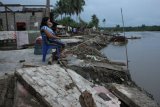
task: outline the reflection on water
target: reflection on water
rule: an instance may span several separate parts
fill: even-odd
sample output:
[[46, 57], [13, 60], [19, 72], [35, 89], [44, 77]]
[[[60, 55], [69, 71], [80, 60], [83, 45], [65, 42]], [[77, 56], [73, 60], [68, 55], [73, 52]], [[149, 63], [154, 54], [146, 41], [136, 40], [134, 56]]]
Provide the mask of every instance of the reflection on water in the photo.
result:
[[[153, 95], [155, 99], [159, 104], [160, 102], [160, 32], [128, 32], [127, 31], [126, 36], [134, 36], [141, 37], [141, 39], [139, 39], [129, 40], [127, 45], [129, 64], [129, 68], [131, 75], [132, 79], [136, 82], [136, 84], [143, 88]], [[125, 52], [125, 46], [115, 46], [111, 44], [109, 46], [103, 49], [102, 50], [102, 51], [109, 59], [114, 60], [121, 60], [126, 61]]]

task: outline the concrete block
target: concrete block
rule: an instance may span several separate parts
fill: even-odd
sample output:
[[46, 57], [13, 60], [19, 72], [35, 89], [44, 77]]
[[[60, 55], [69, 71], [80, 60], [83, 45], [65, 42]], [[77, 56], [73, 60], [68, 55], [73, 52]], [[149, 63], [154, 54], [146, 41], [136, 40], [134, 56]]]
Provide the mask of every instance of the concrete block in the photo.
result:
[[[31, 77], [35, 76], [35, 73], [31, 70], [33, 69], [30, 70], [24, 69], [24, 73]], [[36, 69], [35, 68], [35, 70], [36, 70]]]
[[35, 80], [38, 86], [39, 85], [41, 87], [47, 86], [46, 85], [46, 84], [41, 78], [37, 77], [33, 77], [33, 80]]
[[42, 90], [46, 91], [46, 92], [48, 96], [57, 97], [58, 95], [58, 94], [55, 90], [48, 86], [46, 86], [42, 88], [44, 89]]
[[30, 77], [26, 74], [23, 74], [22, 78], [29, 84], [36, 84], [36, 82]]
[[39, 66], [37, 69], [38, 73], [39, 71], [42, 75], [46, 75], [47, 73], [48, 72], [44, 72], [46, 71], [41, 68]]
[[23, 75], [24, 71], [23, 69], [18, 69], [16, 70], [19, 75]]
[[48, 85], [55, 90], [58, 90], [59, 88], [60, 87], [56, 84], [48, 80], [46, 80], [47, 85]]

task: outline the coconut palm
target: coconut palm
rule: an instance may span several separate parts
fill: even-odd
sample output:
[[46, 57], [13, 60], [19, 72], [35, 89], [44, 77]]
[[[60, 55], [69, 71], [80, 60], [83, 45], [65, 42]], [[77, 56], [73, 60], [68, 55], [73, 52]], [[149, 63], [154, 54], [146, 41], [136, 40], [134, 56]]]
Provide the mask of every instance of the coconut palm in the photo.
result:
[[105, 28], [105, 26], [106, 18], [105, 20], [105, 17], [102, 21], [104, 25]]
[[63, 6], [64, 8], [63, 1], [64, 0], [60, 0], [56, 2], [56, 6], [55, 11], [61, 15], [61, 19], [62, 19], [63, 11]]
[[58, 2], [57, 0], [56, 7], [58, 11], [59, 11], [60, 15], [65, 14], [66, 15], [70, 15], [70, 16], [74, 14], [77, 14], [77, 17], [83, 10], [83, 6], [85, 5], [85, 1], [83, 0], [59, 0]]
[[98, 17], [94, 14], [92, 15], [92, 19], [90, 23], [90, 26], [92, 27], [96, 26], [94, 27], [98, 28], [99, 22], [99, 21]]
[[79, 15], [83, 10], [83, 6], [85, 5], [85, 1], [83, 0], [72, 0], [72, 5], [74, 9], [74, 10], [78, 17], [78, 13]]

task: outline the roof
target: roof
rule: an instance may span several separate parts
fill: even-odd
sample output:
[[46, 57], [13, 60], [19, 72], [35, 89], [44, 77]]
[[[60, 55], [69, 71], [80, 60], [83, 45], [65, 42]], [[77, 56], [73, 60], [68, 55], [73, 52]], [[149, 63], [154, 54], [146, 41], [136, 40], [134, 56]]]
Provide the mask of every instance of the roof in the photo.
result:
[[[12, 12], [10, 11], [11, 9], [13, 12], [41, 12], [46, 8], [34, 7], [35, 8], [31, 7], [7, 7], [10, 9], [10, 10], [9, 10], [7, 9], [7, 12]], [[4, 7], [0, 7], [0, 12], [6, 12]]]
[[[13, 12], [34, 12], [32, 11], [37, 12], [44, 11], [42, 10], [46, 8], [46, 5], [28, 5], [14, 4], [3, 4], [1, 1], [0, 4], [0, 12], [6, 12], [5, 9], [5, 5], [8, 9], [7, 8], [7, 12], [10, 12], [11, 9]], [[51, 4], [50, 7], [53, 7]]]

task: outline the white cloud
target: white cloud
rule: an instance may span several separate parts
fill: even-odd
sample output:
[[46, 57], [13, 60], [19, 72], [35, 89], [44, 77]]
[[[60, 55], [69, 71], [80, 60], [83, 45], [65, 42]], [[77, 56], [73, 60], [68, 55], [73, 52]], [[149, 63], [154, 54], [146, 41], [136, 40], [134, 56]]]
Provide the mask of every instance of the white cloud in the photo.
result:
[[[139, 25], [143, 24], [150, 25], [160, 25], [160, 14], [159, 12], [160, 8], [159, 3], [160, 5], [160, 0], [86, 0], [86, 6], [84, 7], [84, 11], [81, 15], [82, 18], [87, 21], [90, 21], [93, 14], [96, 14], [100, 21], [102, 26], [102, 21], [105, 17], [106, 21], [106, 25], [109, 26], [114, 26], [118, 24], [122, 25], [121, 24], [121, 17], [120, 8], [123, 8], [123, 12], [126, 26]], [[1, 0], [1, 2], [6, 3], [11, 3], [16, 4], [14, 3], [25, 4], [45, 4], [46, 0], [22, 0]], [[51, 4], [54, 5], [57, 0], [51, 0]]]
[[160, 8], [159, 3], [160, 5], [160, 0], [86, 0], [87, 6], [85, 7], [85, 11], [81, 16], [86, 20], [90, 20], [91, 15], [95, 13], [99, 18], [101, 22], [102, 20], [102, 19], [106, 18], [106, 22], [108, 26], [115, 26], [116, 24], [120, 24], [121, 26], [121, 17], [120, 8], [123, 8], [123, 12], [126, 26], [139, 25], [143, 24], [152, 25], [160, 25], [160, 20], [159, 22], [160, 14], [158, 11]]

